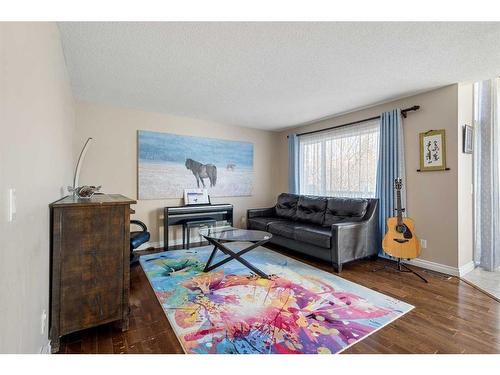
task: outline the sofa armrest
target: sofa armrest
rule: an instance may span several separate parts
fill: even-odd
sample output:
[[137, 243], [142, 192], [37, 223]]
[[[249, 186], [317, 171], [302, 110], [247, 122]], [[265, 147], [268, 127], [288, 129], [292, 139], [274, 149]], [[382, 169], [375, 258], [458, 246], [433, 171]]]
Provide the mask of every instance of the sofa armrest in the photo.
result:
[[371, 228], [372, 223], [369, 221], [363, 221], [359, 222], [346, 222], [334, 224], [332, 226], [332, 261], [340, 265], [347, 262], [376, 254], [378, 252], [378, 248], [374, 247], [372, 238], [373, 234]]
[[331, 228], [332, 230], [332, 236], [336, 236], [336, 237], [341, 239], [345, 236], [353, 235], [355, 233], [359, 233], [365, 230], [368, 226], [368, 222], [364, 221], [358, 222], [344, 222], [340, 223], [332, 224]]
[[267, 208], [251, 209], [247, 210], [247, 218], [264, 217], [271, 217], [275, 216], [275, 207], [269, 207], [271, 208]]

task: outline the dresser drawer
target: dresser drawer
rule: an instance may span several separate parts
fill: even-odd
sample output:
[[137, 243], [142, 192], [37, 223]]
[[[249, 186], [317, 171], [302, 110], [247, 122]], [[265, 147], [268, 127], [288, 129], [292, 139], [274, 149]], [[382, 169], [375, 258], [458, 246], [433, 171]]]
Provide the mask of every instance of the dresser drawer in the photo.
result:
[[94, 253], [84, 253], [76, 255], [70, 260], [65, 261], [61, 266], [61, 290], [69, 289], [73, 293], [84, 293], [86, 290], [99, 288], [117, 284], [121, 287], [123, 280], [123, 270], [124, 256], [122, 253], [117, 255], [97, 251]]
[[65, 307], [61, 310], [60, 317], [60, 331], [61, 335], [67, 334], [75, 331], [91, 327], [103, 323], [120, 319], [122, 314], [121, 303], [121, 288], [114, 286], [107, 288], [91, 289], [81, 294], [77, 294], [66, 291], [62, 291], [62, 299], [61, 304]]

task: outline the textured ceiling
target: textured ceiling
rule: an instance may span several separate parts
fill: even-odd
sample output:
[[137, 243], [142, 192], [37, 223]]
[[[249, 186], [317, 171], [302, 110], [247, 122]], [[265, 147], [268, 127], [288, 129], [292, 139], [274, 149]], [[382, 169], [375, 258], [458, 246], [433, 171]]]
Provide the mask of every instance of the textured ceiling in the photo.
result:
[[75, 96], [83, 100], [192, 117], [233, 125], [276, 130], [448, 84], [491, 77], [500, 73], [500, 23], [169, 23], [97, 23], [59, 23], [65, 54]]

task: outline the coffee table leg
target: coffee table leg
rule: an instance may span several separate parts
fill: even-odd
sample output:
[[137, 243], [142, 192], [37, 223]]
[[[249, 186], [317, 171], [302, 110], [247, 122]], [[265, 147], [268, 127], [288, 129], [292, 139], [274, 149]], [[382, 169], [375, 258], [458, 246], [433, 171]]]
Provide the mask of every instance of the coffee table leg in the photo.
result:
[[225, 254], [229, 256], [225, 258], [212, 266], [211, 265], [211, 269], [213, 269], [219, 267], [235, 258], [237, 261], [241, 256], [242, 255], [250, 251], [259, 246], [263, 243], [263, 241], [256, 243], [255, 243], [248, 247], [239, 251], [238, 253], [235, 253], [220, 243], [214, 241], [215, 246], [216, 246]]
[[217, 251], [217, 246], [214, 245], [213, 251], [212, 252], [209, 258], [203, 271], [204, 272], [208, 272], [210, 267], [211, 262], [212, 262], [215, 255]]
[[[245, 253], [259, 246], [268, 241], [266, 240], [255, 243], [248, 247], [236, 253], [219, 242], [212, 239], [208, 239], [214, 246], [214, 250], [211, 255], [203, 272], [207, 272], [219, 267], [233, 259], [237, 260], [239, 262], [244, 265], [258, 275], [263, 278], [269, 279], [269, 276], [263, 272], [241, 257]], [[213, 257], [218, 248], [224, 253], [229, 256], [228, 257], [217, 263], [213, 265], [210, 265], [213, 259]]]

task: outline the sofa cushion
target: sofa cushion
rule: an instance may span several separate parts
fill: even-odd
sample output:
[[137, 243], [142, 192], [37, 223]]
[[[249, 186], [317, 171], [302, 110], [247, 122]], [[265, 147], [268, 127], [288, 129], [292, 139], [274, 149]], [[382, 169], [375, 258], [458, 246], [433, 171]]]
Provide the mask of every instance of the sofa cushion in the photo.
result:
[[361, 198], [340, 198], [335, 197], [327, 199], [327, 204], [323, 226], [330, 226], [333, 224], [344, 221], [361, 221], [366, 213], [368, 205], [368, 200]]
[[327, 203], [327, 199], [324, 197], [300, 196], [297, 205], [297, 213], [296, 215], [298, 220], [319, 225], [323, 224], [326, 207]]
[[283, 193], [278, 196], [277, 204], [275, 208], [277, 216], [282, 217], [289, 219], [295, 220], [296, 216], [297, 207], [297, 203], [299, 199], [299, 195], [287, 193]]
[[258, 230], [267, 231], [267, 227], [271, 222], [282, 221], [286, 220], [285, 218], [271, 217], [257, 217], [253, 218], [249, 218], [248, 221], [248, 225], [249, 229], [254, 229]]
[[276, 222], [271, 222], [268, 226], [268, 232], [272, 233], [272, 234], [284, 237], [290, 239], [295, 239], [295, 230], [301, 225], [297, 223], [292, 221], [278, 221]]
[[313, 245], [324, 248], [331, 248], [331, 243], [332, 235], [331, 230], [320, 226], [314, 226], [305, 226], [296, 228], [295, 233], [295, 240], [303, 242]]

